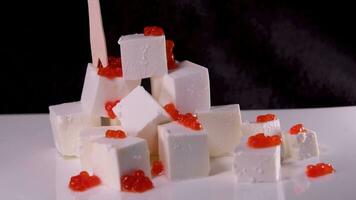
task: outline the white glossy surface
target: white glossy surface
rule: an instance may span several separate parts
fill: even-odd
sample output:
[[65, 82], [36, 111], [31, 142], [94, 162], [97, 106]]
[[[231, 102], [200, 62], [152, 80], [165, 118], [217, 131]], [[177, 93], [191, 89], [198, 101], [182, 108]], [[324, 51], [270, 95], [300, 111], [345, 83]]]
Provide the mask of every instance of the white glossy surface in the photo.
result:
[[317, 131], [321, 151], [320, 161], [332, 162], [336, 170], [335, 174], [315, 179], [307, 179], [304, 174], [304, 165], [296, 166], [284, 166], [283, 171], [283, 181], [276, 183], [236, 184], [230, 167], [231, 159], [227, 157], [212, 161], [210, 177], [194, 180], [171, 183], [163, 177], [155, 178], [154, 181], [156, 188], [143, 194], [137, 194], [121, 193], [101, 186], [83, 193], [75, 193], [70, 191], [67, 186], [70, 176], [78, 173], [80, 169], [79, 160], [75, 159], [63, 159], [56, 151], [53, 144], [48, 115], [6, 115], [0, 116], [0, 193], [1, 199], [59, 200], [86, 199], [94, 200], [145, 199], [153, 200], [198, 199], [270, 199], [277, 200], [286, 199], [290, 200], [297, 199], [307, 200], [312, 199], [338, 199], [342, 200], [355, 199], [356, 195], [355, 183], [356, 177], [356, 153], [355, 149], [356, 143], [356, 107], [346, 107], [342, 108], [314, 109], [290, 110], [260, 111], [242, 111], [243, 120], [253, 120], [256, 114], [270, 112], [277, 114], [281, 120], [282, 128], [287, 129], [296, 122], [304, 122], [305, 126]]

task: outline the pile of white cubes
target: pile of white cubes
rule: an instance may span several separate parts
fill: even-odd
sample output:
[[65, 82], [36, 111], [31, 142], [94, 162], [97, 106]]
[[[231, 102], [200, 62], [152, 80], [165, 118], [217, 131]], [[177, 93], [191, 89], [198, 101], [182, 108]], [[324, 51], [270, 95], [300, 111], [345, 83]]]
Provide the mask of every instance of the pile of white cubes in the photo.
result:
[[[100, 177], [103, 184], [116, 189], [120, 189], [120, 177], [140, 168], [147, 176], [151, 178], [150, 158], [158, 156], [164, 167], [164, 174], [171, 180], [181, 180], [209, 176], [211, 157], [229, 156], [234, 155], [233, 167], [239, 181], [255, 181], [262, 182], [275, 181], [280, 178], [281, 154], [287, 159], [299, 160], [318, 155], [318, 151], [315, 133], [309, 130], [302, 139], [286, 134], [283, 145], [264, 149], [252, 149], [246, 146], [246, 137], [263, 131], [266, 135], [282, 134], [279, 120], [263, 123], [242, 123], [239, 105], [210, 106], [210, 94], [209, 73], [207, 68], [189, 61], [177, 62], [176, 69], [168, 70], [166, 54], [166, 35], [152, 36], [141, 34], [121, 36], [118, 42], [120, 46], [123, 77], [110, 78], [98, 75], [98, 65], [89, 63], [87, 67], [81, 101], [50, 106], [50, 118], [56, 148], [62, 156], [79, 157], [83, 169]], [[105, 40], [101, 19], [99, 0], [88, 0], [90, 21], [90, 33], [93, 63], [102, 62], [103, 66], [108, 65]], [[169, 103], [173, 103], [180, 112], [195, 114], [202, 126], [202, 130], [193, 130], [184, 126], [173, 120], [163, 107]], [[123, 130], [128, 136], [123, 139], [114, 139], [106, 138], [104, 133], [108, 130]], [[111, 119], [105, 107], [107, 102], [119, 102], [111, 109], [117, 118]], [[140, 86], [141, 80], [150, 78], [151, 86], [151, 94]]]

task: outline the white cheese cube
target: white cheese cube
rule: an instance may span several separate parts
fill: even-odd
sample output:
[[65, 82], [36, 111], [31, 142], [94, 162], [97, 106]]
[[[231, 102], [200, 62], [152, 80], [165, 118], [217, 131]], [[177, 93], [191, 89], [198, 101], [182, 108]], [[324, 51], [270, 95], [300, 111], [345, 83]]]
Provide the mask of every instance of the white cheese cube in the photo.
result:
[[[282, 136], [282, 133], [279, 119], [274, 119], [276, 120], [265, 122], [258, 122], [260, 123], [254, 122], [243, 122], [241, 128], [242, 134], [246, 137], [248, 137], [254, 135], [258, 133], [263, 133], [270, 136], [274, 135], [278, 135]], [[281, 152], [281, 159], [284, 160], [288, 155], [288, 150], [285, 142], [282, 139]]]
[[102, 127], [92, 127], [83, 129], [80, 134], [80, 161], [82, 170], [86, 171], [91, 172], [93, 171], [92, 166], [92, 151], [93, 141], [99, 138], [101, 138], [105, 137], [105, 134], [107, 130], [124, 130], [119, 126], [104, 126]]
[[113, 79], [109, 79], [105, 77], [97, 75], [98, 68], [94, 67], [89, 63], [86, 71], [85, 80], [82, 92], [81, 100], [83, 107], [88, 113], [104, 117], [108, 117], [107, 111], [105, 109], [105, 104], [109, 101], [115, 102], [113, 101], [119, 100], [123, 98], [128, 94], [135, 88], [141, 84], [141, 80], [124, 80], [123, 78], [119, 77]]
[[210, 171], [209, 160], [208, 138], [207, 134], [204, 130], [200, 131], [195, 131], [185, 127], [175, 122], [170, 123], [158, 126], [159, 142], [159, 157], [163, 164], [164, 165], [165, 173], [170, 180], [181, 180], [202, 177], [208, 176]]
[[318, 157], [319, 155], [319, 151], [316, 133], [311, 130], [307, 129], [305, 130], [307, 131], [296, 134], [291, 134], [288, 132], [283, 133], [283, 141], [285, 142], [286, 150], [287, 148], [286, 153], [287, 152], [283, 160], [283, 162], [293, 162], [303, 160], [314, 157]]
[[[246, 137], [246, 138], [250, 136], [254, 135], [258, 133], [263, 133], [266, 135], [270, 136], [274, 135], [278, 135], [282, 136], [282, 132], [279, 118], [274, 120], [265, 122], [243, 122], [241, 127], [242, 135]], [[283, 143], [282, 141], [281, 150], [281, 156], [283, 160], [287, 155], [287, 148], [284, 141]]]
[[258, 133], [263, 133], [266, 135], [281, 135], [281, 128], [279, 119], [276, 119], [271, 121], [265, 122], [258, 122], [260, 123], [254, 122], [243, 122], [241, 127], [242, 135], [250, 136], [254, 135]]
[[241, 135], [241, 116], [239, 104], [235, 104], [233, 105], [217, 106], [213, 107], [208, 111], [197, 112], [197, 116], [199, 121], [202, 125], [203, 129], [208, 133], [208, 139], [210, 156], [215, 157], [227, 155], [231, 155], [234, 149], [239, 143]]
[[79, 156], [79, 137], [80, 131], [84, 128], [89, 127], [100, 126], [101, 121], [99, 116], [90, 115], [83, 111], [82, 106], [80, 102], [73, 102], [71, 103], [67, 103], [51, 106], [49, 107], [50, 115], [50, 119], [54, 141], [56, 147], [59, 153], [64, 156]]
[[151, 86], [152, 94], [157, 101], [163, 106], [169, 103], [174, 103], [176, 107], [180, 112], [185, 113], [194, 113], [197, 111], [204, 111], [209, 110], [211, 105], [210, 98], [210, 89], [209, 76], [208, 69], [202, 66], [193, 63], [188, 61], [183, 61], [178, 64], [178, 68], [171, 71], [168, 74], [161, 77], [155, 77], [151, 78]]
[[137, 80], [150, 77], [157, 76], [161, 76], [168, 73], [167, 65], [166, 52], [165, 36], [144, 36], [144, 34], [133, 34], [131, 35], [121, 36], [118, 42], [120, 45], [123, 73], [123, 78], [126, 80]]
[[233, 168], [238, 182], [274, 182], [280, 179], [281, 162], [280, 151], [280, 145], [272, 147], [266, 148], [252, 148], [247, 145], [247, 141], [239, 145], [235, 150], [234, 155]]
[[135, 137], [127, 137], [123, 139], [109, 138], [100, 138], [93, 141], [92, 152], [92, 162], [93, 170], [94, 174], [98, 176], [101, 180], [103, 184], [111, 188], [119, 190], [121, 189], [120, 179], [122, 175], [127, 175], [138, 169], [143, 170], [146, 176], [151, 177], [150, 166], [149, 153], [146, 141], [143, 139]]
[[157, 154], [158, 150], [157, 135], [157, 125], [170, 121], [170, 117], [166, 112], [153, 98], [143, 87], [139, 86], [128, 95], [120, 101], [121, 102], [112, 109], [120, 121], [121, 125], [124, 129], [129, 135], [134, 136], [140, 137], [146, 139], [150, 150], [151, 154]]

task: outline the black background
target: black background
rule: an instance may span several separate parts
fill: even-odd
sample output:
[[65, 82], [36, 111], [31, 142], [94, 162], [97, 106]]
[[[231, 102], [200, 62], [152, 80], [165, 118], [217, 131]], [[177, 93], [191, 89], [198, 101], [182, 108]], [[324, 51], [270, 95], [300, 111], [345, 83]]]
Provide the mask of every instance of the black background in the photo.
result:
[[[210, 75], [212, 104], [217, 105], [233, 103], [240, 103], [242, 109], [315, 107], [356, 105], [356, 32], [354, 28], [356, 15], [352, 1], [323, 2], [309, 1], [256, 1], [252, 0], [236, 1], [210, 1], [188, 0], [175, 1], [101, 0], [103, 18], [109, 54], [120, 55], [118, 41], [120, 35], [142, 32], [145, 25], [159, 25], [165, 29], [166, 37], [174, 40], [176, 44], [175, 53], [178, 60], [189, 60], [209, 68]], [[91, 61], [90, 54], [87, 0], [71, 0], [73, 1], [15, 2], [10, 5], [2, 5], [2, 39], [0, 47], [2, 57], [0, 85], [0, 113], [21, 113], [48, 112], [49, 105], [79, 100], [87, 63]]]

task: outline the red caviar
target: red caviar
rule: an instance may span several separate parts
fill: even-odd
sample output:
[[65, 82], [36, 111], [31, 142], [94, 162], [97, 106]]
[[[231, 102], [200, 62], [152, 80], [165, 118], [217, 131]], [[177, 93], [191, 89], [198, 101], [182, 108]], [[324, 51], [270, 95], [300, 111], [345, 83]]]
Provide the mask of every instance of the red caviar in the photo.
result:
[[164, 35], [164, 31], [161, 27], [157, 26], [146, 26], [144, 29], [144, 36], [159, 36]]
[[105, 137], [108, 138], [112, 138], [121, 139], [126, 138], [126, 133], [124, 131], [120, 130], [107, 130], [105, 134]]
[[281, 144], [282, 141], [281, 136], [277, 135], [269, 136], [265, 136], [264, 133], [259, 133], [253, 136], [250, 136], [248, 139], [248, 145], [253, 148], [264, 148], [276, 146]]
[[289, 131], [289, 133], [293, 135], [303, 132], [305, 132], [305, 126], [304, 128], [303, 124], [297, 124], [293, 126], [292, 126]]
[[167, 65], [169, 70], [174, 69], [177, 67], [175, 60], [174, 53], [173, 54], [174, 45], [175, 45], [173, 40], [166, 40], [166, 49]]
[[166, 112], [170, 115], [172, 119], [176, 121], [176, 119], [177, 121], [180, 115], [181, 115], [177, 109], [176, 109], [174, 104], [172, 103], [170, 103], [166, 105], [165, 104], [164, 108]]
[[276, 115], [272, 114], [267, 114], [263, 115], [260, 115], [256, 117], [256, 122], [259, 123], [265, 122], [272, 121], [277, 119]]
[[101, 183], [100, 179], [96, 176], [95, 175], [91, 176], [86, 171], [82, 171], [79, 175], [75, 176], [72, 176], [69, 183], [69, 187], [74, 191], [84, 191], [88, 189], [98, 185]]
[[154, 161], [152, 164], [151, 168], [151, 172], [153, 176], [158, 176], [162, 174], [164, 169], [163, 163], [160, 161]]
[[109, 118], [114, 119], [116, 118], [116, 116], [112, 109], [113, 109], [113, 106], [114, 108], [117, 104], [118, 102], [119, 104], [120, 100], [115, 100], [117, 101], [109, 101], [105, 103], [105, 110], [106, 110], [109, 117]]
[[103, 76], [110, 79], [113, 79], [117, 77], [122, 77], [122, 67], [121, 58], [119, 57], [109, 57], [108, 62], [108, 66], [104, 67], [103, 66], [100, 60], [99, 59], [98, 68], [98, 75]]
[[153, 188], [154, 188], [152, 181], [148, 178], [142, 170], [137, 170], [132, 173], [128, 175], [125, 175], [121, 177], [121, 189], [122, 191], [131, 192], [137, 192], [139, 193], [144, 192]]
[[194, 130], [201, 130], [202, 128], [202, 127], [196, 116], [191, 113], [182, 114], [178, 111], [173, 103], [170, 103], [166, 105], [165, 104], [164, 108], [169, 115], [170, 115], [173, 120], [178, 122], [186, 127], [190, 128]]
[[335, 171], [332, 165], [328, 163], [329, 164], [323, 163], [319, 163], [315, 165], [308, 165], [306, 168], [306, 175], [309, 177], [317, 177], [333, 173]]

